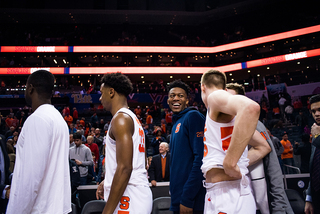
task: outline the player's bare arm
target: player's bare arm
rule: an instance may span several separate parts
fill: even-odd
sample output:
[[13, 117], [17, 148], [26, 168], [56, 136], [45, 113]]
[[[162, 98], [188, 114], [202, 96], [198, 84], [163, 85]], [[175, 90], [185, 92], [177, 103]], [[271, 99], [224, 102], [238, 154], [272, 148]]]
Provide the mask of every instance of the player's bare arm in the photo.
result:
[[131, 175], [132, 169], [133, 147], [132, 136], [134, 132], [134, 125], [133, 121], [130, 116], [124, 113], [118, 113], [113, 119], [111, 124], [110, 137], [116, 141], [116, 156], [117, 166], [115, 174], [112, 183], [108, 200], [103, 211], [103, 214], [112, 214], [119, 202], [126, 188]]
[[225, 157], [223, 165], [225, 173], [230, 176], [236, 178], [241, 178], [240, 170], [237, 163], [253, 135], [255, 131], [259, 117], [260, 111], [260, 107], [257, 103], [246, 97], [238, 95], [231, 95], [226, 91], [222, 90], [218, 90], [211, 93], [208, 97], [208, 105], [210, 109], [210, 118], [217, 122], [225, 123], [230, 122], [233, 117], [236, 116], [236, 118], [233, 130], [231, 141]]
[[265, 156], [271, 152], [271, 148], [268, 143], [261, 134], [257, 131], [254, 132], [253, 136], [249, 142], [249, 145], [252, 146], [248, 152], [249, 165], [253, 165], [254, 164], [265, 157]]

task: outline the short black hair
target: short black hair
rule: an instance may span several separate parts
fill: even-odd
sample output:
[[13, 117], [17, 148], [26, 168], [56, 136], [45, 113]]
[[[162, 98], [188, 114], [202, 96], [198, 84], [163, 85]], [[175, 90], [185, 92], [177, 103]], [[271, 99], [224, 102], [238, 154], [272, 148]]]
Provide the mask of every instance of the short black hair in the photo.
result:
[[102, 77], [101, 82], [102, 84], [103, 82], [104, 86], [108, 86], [112, 88], [118, 93], [126, 96], [126, 97], [132, 92], [133, 88], [132, 84], [129, 78], [126, 76], [118, 72], [116, 73], [110, 73], [106, 74]]
[[27, 84], [32, 84], [33, 88], [34, 87], [38, 94], [44, 98], [49, 99], [52, 97], [54, 87], [54, 83], [55, 79], [52, 73], [46, 70], [39, 70], [34, 72], [28, 77]]
[[167, 91], [169, 92], [172, 88], [177, 88], [175, 87], [182, 88], [184, 91], [185, 89], [186, 94], [188, 95], [190, 91], [190, 87], [180, 79], [179, 79], [177, 80], [176, 80], [170, 83], [167, 87]]
[[318, 94], [313, 96], [312, 96], [309, 101], [310, 105], [317, 102], [320, 102], [320, 94]]
[[75, 132], [73, 135], [73, 139], [82, 139], [82, 135], [78, 132]]

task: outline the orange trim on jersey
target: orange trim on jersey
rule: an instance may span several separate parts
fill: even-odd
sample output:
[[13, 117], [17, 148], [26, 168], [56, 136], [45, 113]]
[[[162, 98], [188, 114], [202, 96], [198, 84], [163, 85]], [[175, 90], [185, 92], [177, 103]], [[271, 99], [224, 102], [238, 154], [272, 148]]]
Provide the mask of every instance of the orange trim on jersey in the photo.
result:
[[206, 144], [204, 144], [204, 153], [203, 157], [206, 157], [208, 153], [208, 148]]
[[222, 145], [222, 149], [225, 151], [227, 150], [231, 141], [231, 135], [233, 130], [233, 126], [229, 127], [222, 127], [220, 128], [221, 134]]

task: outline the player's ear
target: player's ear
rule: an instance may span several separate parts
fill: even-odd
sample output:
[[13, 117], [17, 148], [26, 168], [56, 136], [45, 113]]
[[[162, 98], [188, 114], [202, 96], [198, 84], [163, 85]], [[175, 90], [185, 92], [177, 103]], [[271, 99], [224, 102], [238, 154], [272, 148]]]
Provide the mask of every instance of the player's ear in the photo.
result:
[[115, 92], [114, 88], [109, 88], [109, 92], [108, 92], [111, 98], [113, 98], [115, 94]]
[[204, 84], [201, 84], [201, 92], [205, 92], [205, 88]]

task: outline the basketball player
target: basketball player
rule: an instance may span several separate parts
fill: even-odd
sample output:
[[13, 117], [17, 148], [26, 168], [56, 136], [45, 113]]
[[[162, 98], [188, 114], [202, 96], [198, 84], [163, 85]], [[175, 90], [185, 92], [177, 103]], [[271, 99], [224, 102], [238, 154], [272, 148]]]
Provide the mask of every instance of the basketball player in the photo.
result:
[[[266, 140], [271, 148], [271, 152], [268, 154], [261, 160], [255, 164], [249, 167], [252, 184], [253, 189], [257, 207], [261, 214], [277, 213], [282, 212], [280, 213], [292, 214], [294, 213], [289, 202], [285, 191], [282, 177], [282, 173], [277, 156], [275, 149], [266, 128], [259, 120], [256, 129]], [[235, 83], [230, 83], [225, 86], [228, 92], [234, 95], [245, 95], [244, 89], [242, 85]]]
[[250, 181], [246, 174], [248, 173], [247, 167], [249, 163], [253, 164], [270, 152], [270, 147], [264, 151], [254, 152], [248, 155], [247, 145], [250, 143], [255, 147], [255, 142], [260, 142], [261, 135], [258, 133], [254, 135], [260, 111], [260, 106], [255, 102], [243, 96], [236, 97], [225, 91], [226, 78], [224, 73], [215, 70], [211, 70], [203, 74], [201, 81], [201, 93], [202, 99], [207, 108], [207, 112], [206, 123], [204, 133], [204, 153], [203, 164], [201, 168], [206, 178], [206, 184], [207, 192], [205, 200], [205, 209], [204, 213], [229, 213], [252, 214], [256, 213], [256, 208], [250, 185]]
[[97, 198], [104, 198], [106, 204], [102, 214], [122, 213], [149, 214], [152, 208], [152, 194], [148, 184], [146, 167], [145, 166], [145, 138], [143, 128], [133, 112], [128, 109], [127, 97], [132, 90], [132, 84], [127, 76], [118, 73], [105, 74], [102, 80], [102, 84], [100, 89], [101, 93], [100, 101], [105, 109], [113, 115], [105, 141], [105, 156], [106, 160], [105, 169], [105, 179], [98, 187], [96, 194]]
[[25, 98], [28, 105], [31, 105], [33, 112], [27, 119], [22, 128], [16, 147], [16, 159], [7, 214], [37, 213], [58, 214], [56, 213], [66, 214], [71, 212], [71, 193], [69, 161], [69, 134], [68, 127], [62, 116], [56, 108], [51, 103], [52, 92], [54, 87], [54, 76], [49, 72], [42, 69], [31, 74], [28, 78], [26, 85]]

